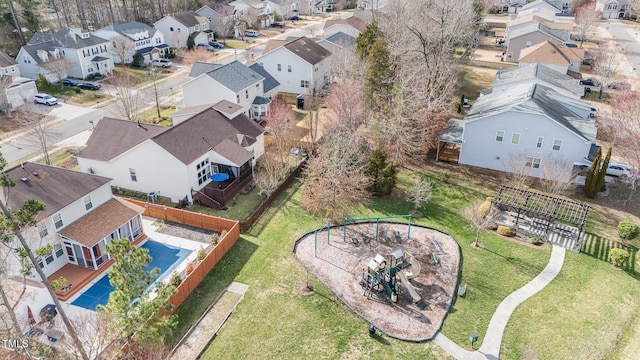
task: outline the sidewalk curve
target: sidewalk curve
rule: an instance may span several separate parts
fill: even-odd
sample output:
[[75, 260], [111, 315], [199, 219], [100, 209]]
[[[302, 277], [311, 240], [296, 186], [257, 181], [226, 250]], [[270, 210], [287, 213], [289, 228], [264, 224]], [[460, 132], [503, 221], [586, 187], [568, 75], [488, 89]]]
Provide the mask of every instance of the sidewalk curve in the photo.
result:
[[553, 245], [552, 252], [548, 263], [541, 273], [524, 286], [507, 296], [499, 305], [491, 319], [481, 347], [478, 351], [472, 352], [464, 349], [440, 333], [436, 334], [433, 341], [458, 360], [465, 359], [499, 359], [499, 355], [502, 338], [504, 330], [511, 315], [518, 305], [530, 298], [550, 283], [559, 273], [563, 265], [565, 254], [565, 248]]

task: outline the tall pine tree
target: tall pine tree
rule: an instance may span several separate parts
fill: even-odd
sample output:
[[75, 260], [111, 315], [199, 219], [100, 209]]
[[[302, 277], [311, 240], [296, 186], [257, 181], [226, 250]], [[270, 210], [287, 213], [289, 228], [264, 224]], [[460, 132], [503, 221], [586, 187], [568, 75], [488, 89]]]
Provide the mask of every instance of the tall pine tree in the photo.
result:
[[374, 42], [369, 51], [368, 57], [366, 58], [367, 70], [365, 76], [365, 84], [363, 93], [365, 101], [374, 109], [380, 111], [389, 105], [392, 97], [393, 84], [392, 63], [390, 59], [390, 54], [386, 40], [382, 36]]

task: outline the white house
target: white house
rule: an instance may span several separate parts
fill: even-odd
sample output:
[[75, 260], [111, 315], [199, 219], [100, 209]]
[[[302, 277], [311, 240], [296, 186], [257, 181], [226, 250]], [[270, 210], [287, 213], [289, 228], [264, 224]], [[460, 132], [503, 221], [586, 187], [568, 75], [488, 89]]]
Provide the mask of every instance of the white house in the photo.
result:
[[360, 33], [366, 29], [367, 23], [364, 19], [354, 16], [344, 19], [330, 19], [326, 21], [323, 30], [323, 37], [327, 38], [337, 33], [341, 32], [349, 35], [355, 38], [357, 38]]
[[[40, 258], [39, 265], [47, 277], [66, 266], [97, 270], [104, 266], [110, 258], [105, 248], [113, 239], [126, 238], [135, 239], [143, 234], [141, 215], [144, 209], [113, 197], [109, 178], [41, 164], [28, 162], [5, 171], [6, 175], [15, 181], [16, 185], [9, 191], [8, 200], [2, 192], [2, 201], [8, 201], [8, 207], [18, 209], [28, 200], [32, 199], [45, 203], [45, 209], [36, 216], [36, 224], [23, 230], [23, 235], [32, 248], [38, 248], [48, 244], [52, 244], [52, 252]], [[30, 278], [38, 281], [42, 281], [34, 271]]]
[[629, 15], [632, 9], [632, 4], [627, 0], [597, 0], [596, 5], [596, 10], [601, 12], [601, 18], [608, 19], [612, 19], [623, 18]]
[[213, 40], [213, 32], [210, 28], [210, 24], [208, 19], [192, 11], [187, 11], [168, 15], [154, 23], [154, 27], [159, 30], [164, 34], [166, 41], [171, 47], [178, 48], [186, 48], [189, 35], [194, 39], [195, 44], [204, 43], [208, 43]]
[[545, 65], [544, 64], [523, 64], [518, 67], [499, 70], [494, 78], [491, 89], [487, 91], [482, 91], [485, 93], [494, 93], [502, 91], [508, 91], [517, 86], [522, 85], [528, 85], [541, 84], [565, 95], [579, 100], [584, 94], [584, 87], [580, 85], [576, 79]]
[[208, 19], [210, 25], [210, 29], [220, 36], [227, 37], [233, 35], [236, 22], [238, 16], [234, 7], [224, 3], [211, 3], [213, 4], [206, 5], [195, 11], [197, 14]]
[[[236, 60], [224, 65], [197, 62], [193, 64], [189, 77], [194, 78], [182, 85], [184, 107], [190, 107], [209, 104], [214, 104], [224, 100], [234, 103], [240, 106], [244, 115], [257, 120], [262, 116], [269, 116], [270, 95], [279, 84], [269, 83], [269, 89], [265, 89], [264, 76]], [[268, 76], [274, 81], [273, 77]]]
[[318, 89], [325, 85], [330, 66], [330, 52], [305, 36], [287, 43], [264, 54], [255, 60], [280, 83], [280, 91], [295, 94], [311, 94]]
[[16, 61], [4, 52], [0, 52], [0, 81], [2, 85], [0, 89], [0, 112], [5, 112], [23, 104], [25, 101], [30, 100], [35, 93], [37, 93], [37, 88], [34, 80], [21, 77], [18, 65]]
[[169, 51], [169, 46], [165, 43], [164, 34], [160, 31], [140, 22], [132, 21], [108, 26], [97, 30], [93, 34], [102, 38], [112, 41], [113, 55], [115, 62], [120, 63], [124, 62], [120, 58], [120, 54], [118, 47], [119, 38], [128, 39], [130, 45], [124, 48], [128, 50], [125, 55], [124, 63], [128, 63], [132, 62], [134, 53], [138, 53], [142, 55], [145, 63], [164, 57]]
[[[190, 202], [201, 193], [206, 192], [205, 187], [212, 187], [211, 174], [216, 173], [228, 174], [231, 183], [245, 183], [251, 180], [255, 160], [264, 153], [264, 130], [253, 121], [240, 112], [241, 108], [233, 103], [223, 101], [212, 106], [202, 106], [197, 109], [185, 108], [175, 115], [174, 126], [168, 128], [147, 124], [139, 126], [134, 122], [108, 118], [99, 121], [89, 139], [85, 148], [76, 154], [81, 171], [112, 177], [114, 186], [168, 197], [175, 202], [185, 199]], [[216, 199], [217, 205], [224, 205], [229, 193], [217, 194], [217, 189], [211, 189], [207, 198]]]
[[330, 12], [336, 10], [337, 1], [335, 0], [313, 0], [312, 3], [312, 12], [315, 13], [323, 13]]
[[559, 72], [566, 74], [571, 73], [576, 75], [580, 73], [580, 67], [584, 58], [585, 49], [569, 47], [563, 44], [556, 44], [546, 41], [521, 50], [520, 54], [519, 63], [521, 65], [534, 64], [539, 63], [550, 67]]
[[41, 73], [53, 82], [58, 81], [61, 76], [63, 78], [69, 76], [84, 79], [91, 74], [99, 73], [104, 75], [112, 72], [114, 68], [114, 63], [111, 51], [111, 42], [81, 29], [75, 29], [65, 28], [52, 34], [44, 33], [36, 33], [20, 50], [16, 58], [22, 76], [36, 80]]
[[446, 132], [440, 136], [439, 153], [451, 144], [459, 149], [458, 163], [543, 178], [548, 177], [569, 180], [575, 162], [579, 162], [589, 155], [591, 145], [595, 143], [597, 130], [594, 119], [590, 117], [591, 108], [589, 104], [540, 84], [524, 84], [511, 87], [508, 91], [501, 91], [480, 97], [463, 120], [450, 119]]
[[249, 28], [254, 27], [269, 27], [274, 21], [274, 17], [273, 10], [270, 3], [268, 1], [254, 0], [237, 0], [229, 3], [229, 5], [234, 7], [239, 15], [238, 20], [241, 21], [246, 21]]

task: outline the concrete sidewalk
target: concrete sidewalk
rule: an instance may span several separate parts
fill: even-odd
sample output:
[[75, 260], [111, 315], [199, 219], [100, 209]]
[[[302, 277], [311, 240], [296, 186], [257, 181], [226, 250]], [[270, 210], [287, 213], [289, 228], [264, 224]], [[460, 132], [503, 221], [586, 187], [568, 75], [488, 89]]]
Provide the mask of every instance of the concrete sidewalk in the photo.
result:
[[458, 360], [465, 359], [499, 359], [500, 348], [504, 330], [512, 313], [516, 307], [537, 293], [550, 283], [559, 273], [563, 265], [565, 254], [565, 248], [553, 245], [552, 252], [549, 261], [547, 265], [540, 274], [524, 286], [507, 296], [500, 304], [493, 315], [481, 346], [479, 350], [472, 352], [464, 349], [453, 342], [444, 335], [439, 333], [434, 337], [433, 341]]

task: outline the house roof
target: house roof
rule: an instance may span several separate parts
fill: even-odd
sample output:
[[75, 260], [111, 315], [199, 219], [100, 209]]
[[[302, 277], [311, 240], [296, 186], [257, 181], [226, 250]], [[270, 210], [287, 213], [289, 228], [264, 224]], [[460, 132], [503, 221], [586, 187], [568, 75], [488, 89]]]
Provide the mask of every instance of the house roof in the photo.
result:
[[465, 120], [457, 119], [450, 119], [441, 136], [440, 134], [439, 140], [444, 142], [451, 143], [462, 143], [462, 138], [464, 126], [466, 122]]
[[194, 78], [200, 76], [200, 75], [209, 71], [214, 70], [224, 65], [220, 64], [215, 64], [203, 62], [196, 62], [192, 64], [191, 70], [189, 74], [189, 77]]
[[182, 12], [173, 14], [171, 15], [175, 20], [188, 27], [193, 27], [199, 24], [200, 23], [199, 19], [203, 18], [193, 11], [185, 11], [187, 12]]
[[[246, 151], [238, 142], [238, 134], [243, 135], [251, 139], [247, 146], [254, 143], [257, 137], [264, 132], [255, 122], [244, 115], [239, 115], [230, 120], [211, 107], [197, 114], [183, 122], [154, 137], [152, 140], [179, 160], [185, 164], [190, 164], [208, 151], [212, 147], [217, 152], [230, 160], [236, 157], [234, 153], [246, 155]], [[235, 164], [241, 166], [244, 162]], [[231, 140], [230, 144], [224, 140]]]
[[290, 42], [282, 46], [305, 61], [312, 65], [317, 64], [325, 59], [331, 55], [330, 52], [306, 37], [303, 37], [296, 40]]
[[122, 35], [130, 37], [132, 39], [137, 40], [139, 39], [134, 39], [134, 35], [148, 30], [150, 38], [154, 36], [156, 29], [146, 24], [134, 21], [130, 21], [104, 27], [103, 29], [110, 30], [114, 31]]
[[584, 89], [580, 86], [574, 78], [562, 73], [542, 64], [529, 64], [508, 69], [499, 70], [496, 75], [493, 81], [493, 86], [495, 87], [499, 86], [527, 80], [538, 80], [543, 81], [549, 84], [566, 90], [579, 97], [584, 94]]
[[263, 55], [283, 46], [289, 42], [288, 40], [270, 39], [266, 42], [266, 43], [262, 53]]
[[557, 45], [547, 41], [543, 42], [521, 50], [519, 60], [530, 63], [542, 63], [551, 64], [568, 65], [573, 61], [581, 62], [584, 57], [585, 49], [571, 48], [564, 45]]
[[510, 27], [531, 22], [537, 22], [546, 26], [553, 29], [560, 30], [566, 30], [570, 31], [573, 30], [573, 24], [565, 22], [556, 22], [550, 19], [534, 14], [530, 14], [530, 15], [519, 17], [506, 23], [506, 27]]
[[175, 116], [194, 115], [198, 113], [199, 113], [212, 106], [211, 104], [208, 104], [204, 105], [199, 105], [195, 106], [185, 107], [173, 113], [171, 116]]
[[108, 161], [118, 156], [133, 147], [167, 130], [165, 127], [149, 124], [145, 124], [140, 128], [136, 122], [105, 117], [98, 122], [87, 142], [87, 146], [75, 155], [79, 157], [103, 161]]
[[0, 68], [8, 67], [9, 66], [16, 65], [17, 63], [14, 59], [4, 52], [0, 52]]
[[356, 43], [356, 38], [350, 35], [343, 32], [338, 32], [326, 38], [326, 40], [331, 42], [342, 47], [354, 47]]
[[125, 223], [144, 211], [144, 208], [117, 198], [112, 198], [66, 227], [60, 231], [60, 235], [89, 247], [96, 245], [107, 236], [112, 233]]
[[211, 3], [213, 4], [206, 5], [214, 11], [218, 13], [223, 16], [227, 16], [232, 15], [235, 9], [234, 7], [229, 5], [225, 3]]
[[[221, 101], [217, 103], [212, 106], [211, 107], [218, 111], [222, 112], [224, 114], [231, 115], [238, 112], [242, 110], [242, 106], [238, 104], [231, 102], [227, 100], [221, 100]], [[231, 116], [227, 116], [228, 118]]]
[[[36, 163], [27, 162], [7, 170], [4, 173], [17, 184], [9, 190], [8, 207], [15, 210], [21, 207], [29, 199], [42, 201], [46, 206], [45, 210], [38, 214], [37, 220], [41, 220], [59, 211], [75, 201], [84, 197], [93, 191], [110, 182], [110, 178], [80, 172]], [[4, 191], [0, 194], [4, 201]], [[25, 177], [28, 181], [20, 181]]]
[[255, 71], [236, 60], [221, 66], [215, 69], [206, 72], [206, 75], [215, 80], [227, 88], [236, 93], [264, 79], [264, 77]]
[[275, 88], [281, 84], [259, 64], [255, 63], [249, 67], [254, 71], [264, 77], [263, 86], [263, 93], [267, 93]]
[[533, 26], [528, 28], [523, 29], [516, 34], [512, 34], [511, 38], [517, 38], [523, 36], [528, 36], [532, 33], [538, 31], [550, 37], [554, 38], [559, 42], [564, 42], [563, 38], [567, 32], [563, 30], [552, 29], [547, 27], [540, 23], [537, 23], [537, 26]]
[[542, 114], [555, 121], [577, 135], [589, 141], [595, 142], [597, 130], [594, 119], [589, 118], [585, 119], [581, 118], [567, 108], [563, 104], [589, 109], [590, 105], [574, 98], [567, 96], [541, 84], [521, 84], [513, 87], [507, 91], [502, 91], [479, 97], [465, 118], [466, 122], [480, 119], [495, 114], [511, 111]]
[[63, 48], [79, 49], [106, 43], [108, 41], [102, 38], [89, 33], [89, 37], [83, 38], [79, 35], [82, 33], [87, 33], [86, 31], [79, 29], [64, 28], [52, 34], [40, 32], [34, 34], [32, 38], [28, 41], [27, 45], [32, 45], [40, 43], [51, 43], [52, 46]]
[[259, 105], [268, 104], [272, 101], [270, 99], [260, 96], [256, 96], [252, 104], [255, 105]]
[[334, 25], [344, 24], [345, 25], [349, 25], [361, 32], [365, 30], [367, 25], [367, 21], [359, 17], [351, 16], [351, 17], [344, 19], [328, 20], [326, 21], [323, 29], [326, 29]]

